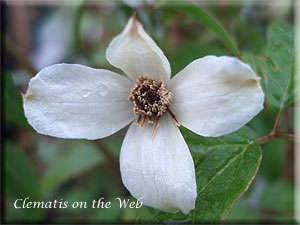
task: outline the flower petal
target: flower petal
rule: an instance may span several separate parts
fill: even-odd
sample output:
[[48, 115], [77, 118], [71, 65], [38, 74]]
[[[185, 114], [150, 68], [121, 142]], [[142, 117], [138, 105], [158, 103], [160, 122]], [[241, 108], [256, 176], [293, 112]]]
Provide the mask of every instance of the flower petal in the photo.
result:
[[142, 24], [137, 20], [135, 15], [129, 19], [127, 24], [122, 33], [113, 39], [110, 44], [106, 52], [106, 57], [109, 62], [114, 66], [124, 71], [132, 81], [136, 81], [137, 77], [144, 76], [156, 79], [159, 83], [161, 79], [166, 83], [170, 78], [170, 65], [168, 60], [162, 51], [151, 38], [144, 30]]
[[173, 102], [170, 108], [180, 121], [182, 125], [186, 127], [199, 135], [215, 137], [227, 134], [239, 129], [248, 122], [263, 109], [264, 94], [259, 83], [260, 78], [258, 78], [249, 65], [242, 62], [236, 58], [223, 56], [222, 57], [210, 56], [195, 60], [191, 63], [174, 77], [168, 84], [168, 88], [174, 95]]
[[132, 82], [125, 78], [119, 75], [109, 71], [101, 69], [93, 69], [85, 66], [73, 64], [56, 64], [45, 68], [38, 73], [35, 77], [30, 80], [29, 88], [24, 98], [24, 107], [25, 115], [33, 128], [39, 133], [62, 138], [75, 138], [96, 139], [105, 137], [114, 133], [129, 123], [133, 118], [132, 105], [127, 99]]
[[197, 195], [194, 165], [192, 158], [187, 145], [184, 140], [179, 130], [172, 121], [169, 115], [165, 115], [161, 119], [158, 130], [154, 138], [151, 137], [152, 125], [147, 124], [142, 128], [134, 124], [131, 125], [126, 135], [122, 145], [120, 157], [120, 166], [123, 183], [134, 197], [141, 200], [144, 204], [155, 208], [161, 210], [169, 212], [174, 212], [181, 210], [186, 214], [195, 207], [195, 200]]

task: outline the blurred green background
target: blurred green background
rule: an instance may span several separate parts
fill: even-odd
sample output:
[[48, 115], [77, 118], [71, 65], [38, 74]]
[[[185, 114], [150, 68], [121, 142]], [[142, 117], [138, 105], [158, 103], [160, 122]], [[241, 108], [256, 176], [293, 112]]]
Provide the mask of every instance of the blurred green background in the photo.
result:
[[[180, 10], [172, 10], [172, 5], [178, 8], [182, 2], [160, 1], [163, 5], [151, 0], [132, 3], [128, 1], [68, 1], [54, 2], [31, 1], [27, 3], [22, 1], [8, 2], [5, 8], [5, 31], [3, 35], [5, 42], [5, 63], [2, 69], [4, 108], [2, 151], [3, 183], [2, 204], [4, 212], [3, 217], [6, 222], [83, 223], [135, 223], [137, 210], [120, 208], [116, 203], [110, 209], [73, 209], [69, 207], [65, 209], [14, 209], [13, 204], [16, 199], [28, 197], [36, 201], [45, 201], [61, 200], [70, 202], [77, 201], [91, 201], [100, 197], [110, 200], [120, 197], [132, 198], [122, 184], [118, 163], [119, 152], [127, 127], [107, 138], [95, 141], [59, 139], [37, 134], [27, 123], [23, 113], [21, 93], [25, 93], [30, 79], [43, 67], [62, 62], [77, 63], [98, 68], [104, 68], [122, 73], [108, 63], [105, 57], [105, 51], [112, 38], [121, 32], [129, 17], [135, 12], [147, 31], [168, 57], [174, 75], [195, 59], [208, 55], [234, 55], [211, 30], [204, 27], [196, 20]], [[285, 140], [273, 140], [263, 146], [263, 158], [258, 174], [249, 189], [233, 208], [226, 223], [284, 223], [293, 222], [294, 198], [294, 149], [293, 142]], [[287, 1], [264, 1], [233, 1], [195, 1], [201, 8], [205, 9], [219, 21], [242, 52], [260, 55], [266, 45], [266, 31], [269, 24], [279, 19], [293, 25], [293, 1]], [[260, 136], [266, 135], [272, 128], [276, 115], [266, 107], [249, 125]], [[294, 133], [293, 107], [292, 103], [282, 114], [280, 122], [280, 131]], [[171, 7], [164, 7], [166, 3]]]

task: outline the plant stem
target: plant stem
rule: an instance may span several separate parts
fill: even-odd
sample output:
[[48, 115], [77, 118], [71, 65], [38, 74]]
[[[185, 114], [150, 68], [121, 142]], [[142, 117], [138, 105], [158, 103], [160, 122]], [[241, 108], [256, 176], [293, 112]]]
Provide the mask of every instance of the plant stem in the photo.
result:
[[300, 137], [290, 133], [275, 133], [274, 136], [274, 138], [283, 138], [290, 139], [294, 141], [298, 141], [298, 142], [300, 141]]
[[279, 125], [280, 120], [282, 113], [282, 111], [281, 111], [277, 114], [275, 122], [272, 129], [269, 134], [268, 134], [257, 139], [257, 143], [261, 145], [262, 144], [264, 144], [270, 141], [275, 138], [279, 138], [288, 139], [292, 141], [295, 141], [300, 142], [300, 137], [295, 135], [296, 134], [288, 133], [283, 133], [277, 132]]
[[36, 74], [37, 72], [37, 70], [33, 67], [29, 61], [20, 51], [16, 46], [16, 44], [12, 42], [12, 40], [6, 35], [8, 34], [4, 34], [4, 37], [5, 47], [10, 54], [15, 57], [18, 62], [28, 71], [32, 74], [32, 76]]
[[118, 160], [111, 154], [111, 151], [106, 145], [103, 141], [97, 140], [95, 142], [96, 144], [107, 159], [111, 168], [113, 169], [116, 175], [120, 176], [120, 172]]
[[79, 52], [88, 60], [92, 67], [96, 67], [96, 65], [91, 56], [86, 48], [86, 47], [84, 44], [84, 42], [81, 36], [80, 30], [82, 22], [82, 19], [84, 15], [86, 9], [85, 7], [85, 3], [83, 2], [81, 6], [78, 9], [75, 15], [74, 29], [74, 33], [76, 44], [78, 47]]
[[280, 118], [281, 118], [281, 112], [283, 111], [280, 111], [276, 117], [276, 119], [271, 132], [276, 132], [278, 130]]
[[300, 137], [297, 136], [293, 134], [287, 133], [279, 133], [272, 131], [270, 133], [257, 139], [257, 143], [261, 145], [262, 144], [264, 144], [270, 141], [275, 138], [279, 139], [281, 138], [288, 139], [294, 141], [300, 142]]

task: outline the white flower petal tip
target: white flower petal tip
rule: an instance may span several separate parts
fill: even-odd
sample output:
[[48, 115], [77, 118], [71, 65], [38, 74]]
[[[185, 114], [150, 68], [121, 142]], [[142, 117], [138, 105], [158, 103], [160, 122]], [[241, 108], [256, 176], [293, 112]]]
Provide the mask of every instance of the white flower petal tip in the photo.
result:
[[168, 83], [167, 87], [174, 95], [171, 109], [181, 122], [181, 124], [196, 133], [203, 136], [214, 137], [228, 134], [239, 129], [247, 123], [263, 109], [264, 99], [264, 94], [259, 82], [260, 78], [255, 73], [248, 64], [241, 62], [238, 58], [223, 56], [219, 57], [213, 56], [206, 56], [192, 62], [181, 71]]
[[119, 75], [109, 71], [101, 69], [93, 69], [85, 66], [73, 64], [58, 64], [42, 69], [35, 77], [30, 80], [27, 92], [23, 97], [23, 105], [26, 117], [29, 123], [38, 133], [62, 138], [79, 139], [77, 138], [96, 139], [105, 137], [114, 133], [131, 122], [134, 118], [132, 111], [132, 106], [127, 100], [128, 95], [132, 82], [125, 78]]
[[151, 138], [152, 126], [147, 123], [144, 128], [142, 128], [134, 124], [131, 125], [126, 135], [122, 145], [120, 156], [120, 166], [123, 183], [134, 197], [141, 200], [143, 204], [166, 212], [175, 213], [180, 210], [186, 214], [195, 207], [195, 202], [197, 194], [194, 164], [189, 149], [180, 132], [167, 113], [161, 120], [155, 138]]
[[158, 80], [156, 81], [161, 81], [161, 79], [166, 83], [170, 79], [170, 75], [171, 71], [169, 62], [168, 60], [162, 51], [145, 31], [142, 24], [138, 21], [135, 13], [129, 20], [122, 33], [115, 37], [111, 42], [108, 47], [106, 51], [106, 57], [110, 64], [120, 69], [125, 72], [130, 79], [135, 82], [138, 77], [141, 76], [149, 77]]

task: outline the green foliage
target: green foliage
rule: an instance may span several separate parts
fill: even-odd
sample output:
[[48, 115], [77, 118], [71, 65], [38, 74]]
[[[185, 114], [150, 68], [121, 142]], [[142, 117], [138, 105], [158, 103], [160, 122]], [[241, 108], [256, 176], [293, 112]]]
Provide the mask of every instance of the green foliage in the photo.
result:
[[4, 118], [5, 120], [15, 124], [23, 127], [27, 129], [31, 129], [24, 115], [23, 105], [21, 95], [12, 78], [8, 71], [4, 70], [2, 71], [4, 76], [3, 78], [4, 82], [3, 94], [4, 92]]
[[[90, 206], [90, 202], [92, 201], [92, 196], [89, 191], [85, 188], [81, 187], [76, 187], [70, 190], [67, 190], [61, 194], [61, 199], [68, 202], [69, 206], [66, 208], [60, 210], [62, 210], [66, 212], [75, 213], [81, 213], [84, 211], [85, 211], [89, 210]], [[87, 208], [81, 207], [83, 208], [74, 208], [70, 206], [75, 202], [87, 202], [86, 207], [87, 205]]]
[[193, 18], [199, 23], [205, 27], [210, 30], [224, 43], [226, 47], [228, 47], [235, 56], [239, 57], [240, 53], [234, 42], [233, 42], [228, 34], [219, 22], [205, 10], [192, 3], [185, 1], [184, 3], [179, 5], [175, 4], [176, 5], [169, 4], [167, 8], [170, 9], [182, 12], [189, 16]]
[[246, 52], [244, 55], [245, 60], [248, 61], [262, 78], [262, 82], [261, 83], [270, 107], [274, 112], [279, 113], [284, 108], [292, 102], [293, 102], [296, 96], [296, 91], [294, 88], [294, 56], [294, 32], [292, 26], [282, 21], [275, 21], [268, 27], [267, 34], [267, 45], [263, 55], [256, 56]]
[[239, 201], [238, 202], [234, 207], [227, 221], [227, 222], [232, 223], [243, 224], [243, 221], [247, 221], [249, 223], [257, 223], [259, 220], [259, 216], [254, 212], [250, 210], [249, 211], [249, 207], [245, 202]]
[[[287, 180], [277, 180], [273, 182], [270, 182], [264, 190], [262, 194], [260, 205], [266, 210], [281, 211], [289, 212], [291, 214], [293, 213], [294, 199], [293, 185]], [[284, 190], [286, 191], [281, 191]]]
[[232, 26], [235, 27], [234, 32], [234, 36], [239, 47], [244, 49], [251, 50], [252, 52], [260, 54], [264, 49], [265, 43], [264, 36], [263, 38], [262, 32], [259, 32], [252, 24], [248, 24], [250, 23], [244, 19], [240, 17], [234, 17]]
[[112, 176], [112, 174], [108, 173], [103, 169], [102, 168], [94, 171], [90, 171], [89, 176], [86, 176], [83, 182], [88, 190], [90, 195], [99, 196], [99, 193], [104, 193], [109, 196], [121, 196], [125, 194], [125, 189], [122, 184], [121, 186], [121, 181], [117, 176], [117, 178]]
[[260, 176], [255, 180], [253, 189], [249, 196], [243, 198], [237, 203], [233, 209], [227, 222], [232, 223], [241, 223], [245, 221], [253, 223], [258, 223], [263, 220], [266, 223], [274, 224], [280, 222], [280, 223], [289, 224], [295, 223], [293, 215], [294, 199], [294, 193], [293, 186], [289, 180], [283, 179], [278, 179], [271, 182], [268, 182]]
[[51, 166], [46, 172], [42, 180], [42, 189], [44, 193], [46, 193], [52, 190], [75, 176], [80, 174], [84, 172], [98, 164], [104, 159], [102, 155], [97, 148], [94, 143], [83, 141], [78, 142], [73, 142], [73, 147], [70, 146], [70, 153], [60, 159], [51, 165]]
[[184, 137], [191, 151], [195, 163], [198, 195], [197, 197], [195, 210], [186, 215], [180, 213], [176, 214], [169, 214], [161, 212], [145, 207], [140, 213], [138, 221], [142, 223], [151, 221], [160, 222], [169, 222], [172, 220], [177, 222], [208, 223], [218, 223], [225, 220], [229, 214], [236, 200], [245, 192], [252, 181], [258, 169], [262, 155], [259, 146], [255, 143], [256, 136], [250, 128], [244, 127], [238, 131], [229, 135], [217, 138], [205, 138], [197, 135], [186, 129], [182, 129]]
[[259, 136], [263, 136], [267, 134], [272, 130], [276, 117], [272, 112], [267, 110], [263, 110], [261, 113], [251, 120], [249, 124], [247, 125]]
[[284, 147], [285, 142], [282, 140], [273, 140], [262, 146], [264, 155], [262, 162], [261, 168], [260, 169], [260, 173], [266, 177], [269, 181], [275, 180], [279, 178], [282, 172], [285, 162], [286, 158], [286, 154], [284, 150], [285, 145]]
[[[30, 197], [37, 200], [40, 196], [39, 184], [38, 182], [39, 180], [30, 162], [25, 155], [14, 143], [8, 141], [4, 143], [4, 157], [5, 179], [5, 190], [8, 195], [12, 197], [18, 197], [22, 198], [26, 197]], [[26, 183], [22, 181], [26, 179]]]
[[[8, 198], [9, 211], [7, 212], [5, 220], [10, 221], [23, 221], [32, 222], [37, 220], [41, 218], [44, 214], [43, 209], [15, 209], [14, 204], [15, 200], [19, 199], [23, 199], [28, 198], [32, 201], [37, 201], [41, 199], [41, 193], [39, 179], [31, 163], [22, 151], [13, 143], [9, 141], [4, 141], [4, 161], [4, 191]], [[17, 206], [20, 207], [21, 200], [19, 200]]]
[[174, 76], [186, 66], [193, 61], [199, 58], [209, 55], [214, 55], [219, 56], [224, 55], [226, 54], [225, 50], [222, 49], [218, 47], [211, 45], [196, 46], [192, 43], [187, 42], [182, 46], [176, 49], [175, 54], [174, 52], [174, 57], [170, 58], [170, 62], [172, 74]]
[[89, 221], [97, 223], [99, 221], [101, 221], [103, 223], [113, 223], [118, 219], [120, 218], [122, 214], [123, 208], [120, 208], [118, 204], [114, 199], [109, 199], [104, 201], [108, 201], [112, 202], [111, 206], [110, 208], [98, 209], [94, 209], [90, 217], [89, 216]]

